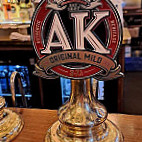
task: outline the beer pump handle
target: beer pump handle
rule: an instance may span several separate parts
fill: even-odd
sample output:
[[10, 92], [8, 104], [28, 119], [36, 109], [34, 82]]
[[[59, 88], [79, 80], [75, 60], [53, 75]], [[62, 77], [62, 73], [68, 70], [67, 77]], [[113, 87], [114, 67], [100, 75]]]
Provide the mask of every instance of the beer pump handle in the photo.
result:
[[14, 108], [16, 106], [15, 97], [16, 99], [15, 86], [15, 81], [17, 76], [19, 86], [20, 88], [20, 92], [22, 96], [22, 98], [23, 106], [27, 108], [27, 102], [25, 97], [25, 93], [22, 85], [21, 76], [19, 72], [15, 71], [11, 74], [10, 81], [10, 85], [12, 96], [12, 101]]

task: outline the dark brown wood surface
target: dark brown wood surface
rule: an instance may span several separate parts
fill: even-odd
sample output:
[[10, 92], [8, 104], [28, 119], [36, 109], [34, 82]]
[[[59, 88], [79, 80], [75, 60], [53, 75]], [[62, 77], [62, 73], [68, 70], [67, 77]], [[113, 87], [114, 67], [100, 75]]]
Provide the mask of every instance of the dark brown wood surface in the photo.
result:
[[0, 39], [0, 51], [34, 51], [33, 48], [31, 41], [21, 41], [17, 40], [3, 39], [4, 38]]
[[[58, 119], [57, 115], [57, 111], [48, 110], [42, 109], [17, 109], [17, 111], [21, 114], [23, 118], [25, 123], [24, 127], [22, 131], [16, 138], [13, 142], [43, 142], [46, 132], [51, 125]], [[142, 116], [127, 115], [121, 114], [109, 114], [108, 119], [115, 123], [117, 126], [123, 133], [125, 140], [125, 142], [142, 142]]]
[[[125, 72], [124, 68], [125, 64], [125, 45], [129, 44], [131, 41], [131, 36], [129, 31], [128, 28], [123, 28], [123, 39], [122, 43], [118, 56], [118, 61], [120, 62], [118, 62], [121, 66], [121, 72], [123, 73]], [[118, 112], [120, 113], [124, 111], [123, 106], [123, 102], [124, 86], [124, 78], [122, 77], [118, 79], [118, 95], [117, 100], [118, 106], [117, 104], [118, 108], [117, 112]]]

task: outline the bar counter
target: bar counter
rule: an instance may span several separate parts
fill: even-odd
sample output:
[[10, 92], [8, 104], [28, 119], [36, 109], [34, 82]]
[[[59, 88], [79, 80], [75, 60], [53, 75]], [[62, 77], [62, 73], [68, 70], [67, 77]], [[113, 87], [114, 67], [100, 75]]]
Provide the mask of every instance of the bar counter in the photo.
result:
[[[43, 142], [46, 132], [51, 125], [58, 119], [56, 110], [37, 109], [27, 109], [17, 108], [16, 110], [11, 108], [9, 108], [20, 113], [25, 123], [24, 127], [22, 131], [13, 141], [14, 142]], [[117, 126], [122, 132], [123, 133], [125, 142], [142, 142], [142, 116], [131, 115], [119, 114], [109, 114], [108, 119], [115, 123]]]

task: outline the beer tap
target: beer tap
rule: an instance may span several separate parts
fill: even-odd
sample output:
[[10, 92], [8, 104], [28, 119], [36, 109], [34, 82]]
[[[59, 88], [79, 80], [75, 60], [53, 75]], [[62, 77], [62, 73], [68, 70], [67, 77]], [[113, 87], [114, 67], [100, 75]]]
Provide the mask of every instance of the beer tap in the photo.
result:
[[19, 72], [16, 71], [12, 73], [10, 79], [10, 85], [12, 96], [12, 101], [14, 108], [16, 105], [15, 99], [16, 100], [15, 85], [16, 78], [17, 76], [19, 86], [20, 88], [20, 92], [22, 96], [22, 100], [24, 108], [25, 107], [27, 107], [27, 102], [26, 101], [24, 89], [23, 89], [21, 76]]
[[15, 138], [21, 131], [24, 125], [24, 123], [20, 115], [15, 112], [4, 107], [5, 105], [5, 100], [4, 98], [0, 96], [0, 142], [8, 142]]

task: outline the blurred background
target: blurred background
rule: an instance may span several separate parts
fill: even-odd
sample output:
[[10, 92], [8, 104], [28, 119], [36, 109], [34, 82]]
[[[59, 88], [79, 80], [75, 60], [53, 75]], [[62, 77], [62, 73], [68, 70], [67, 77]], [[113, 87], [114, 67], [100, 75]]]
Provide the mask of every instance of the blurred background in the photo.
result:
[[[29, 108], [37, 108], [58, 109], [63, 103], [67, 101], [70, 95], [71, 84], [69, 79], [61, 78], [54, 80], [48, 80], [39, 78], [33, 75], [34, 65], [37, 61], [37, 57], [33, 48], [30, 37], [30, 25], [32, 16], [34, 11], [36, 7], [40, 0], [0, 0], [0, 96], [4, 96], [6, 100], [8, 107], [12, 107], [12, 103], [10, 85], [10, 76], [13, 71], [18, 71], [22, 78], [22, 83], [25, 93], [25, 95]], [[107, 108], [109, 112], [116, 112], [132, 114], [142, 114], [142, 88], [141, 90], [142, 82], [142, 0], [111, 0], [119, 11], [123, 25], [123, 40], [117, 61], [122, 67], [122, 72], [124, 72], [125, 76], [124, 78], [116, 79], [112, 81], [99, 81], [97, 84], [97, 91], [96, 96], [98, 100], [104, 104]], [[15, 83], [16, 89], [16, 97], [17, 107], [23, 107], [22, 102], [20, 91], [18, 86], [18, 82]], [[95, 84], [95, 82], [92, 78], [92, 84]]]

